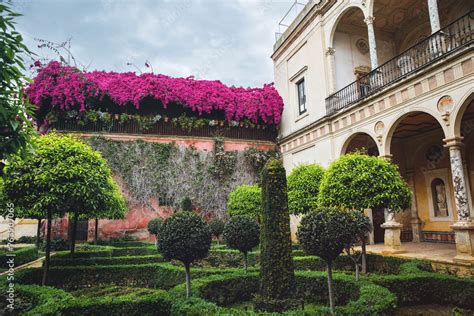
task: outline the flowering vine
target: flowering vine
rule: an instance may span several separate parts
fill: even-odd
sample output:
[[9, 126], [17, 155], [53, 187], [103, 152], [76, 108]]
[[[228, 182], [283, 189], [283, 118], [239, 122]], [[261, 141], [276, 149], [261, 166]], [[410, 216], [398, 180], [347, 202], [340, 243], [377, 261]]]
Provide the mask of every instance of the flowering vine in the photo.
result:
[[84, 72], [74, 67], [64, 65], [57, 61], [53, 61], [44, 66], [37, 62], [38, 74], [28, 86], [25, 92], [31, 103], [37, 106], [38, 110], [44, 109], [48, 111], [52, 109], [66, 111], [74, 110], [82, 112], [92, 108], [106, 96], [125, 112], [125, 106], [131, 104], [138, 110], [143, 98], [151, 98], [161, 103], [164, 109], [177, 103], [200, 116], [217, 112], [223, 112], [226, 120], [230, 122], [235, 121], [249, 120], [255, 123], [262, 123], [270, 125], [277, 125], [280, 121], [283, 108], [283, 102], [273, 84], [266, 84], [261, 88], [228, 87], [219, 81], [197, 80], [191, 77], [185, 78], [173, 78], [165, 75], [148, 73], [139, 75], [132, 72], [121, 73], [100, 71]]

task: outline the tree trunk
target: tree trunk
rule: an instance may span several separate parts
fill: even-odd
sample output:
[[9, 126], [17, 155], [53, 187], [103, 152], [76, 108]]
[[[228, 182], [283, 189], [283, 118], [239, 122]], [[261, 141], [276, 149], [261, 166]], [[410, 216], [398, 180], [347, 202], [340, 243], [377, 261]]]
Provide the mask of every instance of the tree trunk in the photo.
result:
[[359, 273], [359, 265], [357, 261], [355, 263], [355, 267], [356, 281], [359, 281], [360, 278]]
[[97, 245], [98, 241], [98, 228], [99, 220], [97, 217], [95, 220], [95, 224], [94, 239], [94, 244]]
[[191, 290], [190, 277], [191, 279], [190, 270], [190, 265], [189, 263], [185, 263], [186, 279], [186, 296], [188, 299], [191, 295]]
[[361, 246], [362, 266], [362, 274], [366, 274], [367, 272], [366, 254], [366, 246], [365, 235], [364, 238], [363, 237]]
[[327, 263], [328, 281], [328, 288], [329, 296], [330, 310], [333, 315], [334, 313], [334, 294], [333, 287], [332, 268], [332, 261], [331, 263]]
[[41, 228], [42, 220], [41, 218], [38, 219], [37, 228], [36, 245], [37, 249], [38, 248], [40, 247], [41, 239], [41, 235], [40, 237], [41, 232]]
[[71, 246], [70, 252], [72, 258], [74, 255], [75, 249], [76, 237], [77, 229], [78, 215], [75, 213], [73, 216], [73, 223], [71, 233], [71, 239], [70, 248]]
[[244, 252], [244, 267], [245, 273], [247, 273], [248, 261], [248, 256], [247, 252]]
[[50, 263], [50, 254], [51, 238], [52, 214], [50, 210], [48, 210], [47, 215], [47, 229], [46, 236], [45, 255], [45, 259], [44, 268], [43, 272], [42, 285], [46, 285], [48, 280], [49, 267]]

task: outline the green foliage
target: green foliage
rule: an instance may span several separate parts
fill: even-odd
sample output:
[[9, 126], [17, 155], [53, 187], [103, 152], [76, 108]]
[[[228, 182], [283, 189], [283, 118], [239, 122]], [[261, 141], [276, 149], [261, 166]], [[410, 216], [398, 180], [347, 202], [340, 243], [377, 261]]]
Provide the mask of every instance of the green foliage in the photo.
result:
[[189, 197], [185, 197], [181, 202], [181, 209], [182, 211], [186, 211], [191, 212], [193, 208], [191, 199]]
[[194, 261], [204, 258], [208, 253], [211, 242], [211, 234], [208, 227], [201, 217], [191, 212], [179, 212], [166, 219], [162, 227], [161, 232], [158, 236], [158, 245], [161, 253], [167, 260], [176, 259], [188, 265]]
[[316, 164], [311, 164], [307, 165], [300, 165], [293, 169], [287, 178], [288, 186], [288, 203], [290, 214], [305, 214], [317, 207], [317, 202], [321, 180], [324, 174], [324, 169], [320, 166]]
[[382, 158], [355, 153], [342, 156], [333, 162], [327, 170], [321, 183], [319, 198], [319, 202], [321, 206], [330, 207], [337, 207], [349, 209], [363, 210], [369, 208], [382, 207], [391, 209], [395, 211], [402, 210], [410, 206], [411, 200], [411, 192], [407, 185], [398, 172], [397, 166]]
[[261, 188], [256, 185], [245, 185], [245, 184], [237, 187], [230, 193], [228, 198], [227, 205], [227, 211], [230, 216], [243, 215], [247, 215], [252, 217], [256, 219], [260, 218], [261, 214], [262, 205], [261, 198]]
[[352, 218], [351, 222], [349, 224], [346, 229], [349, 231], [352, 238], [349, 243], [346, 244], [346, 248], [350, 248], [363, 240], [372, 230], [372, 224], [369, 218], [362, 212], [358, 211], [355, 211], [350, 214]]
[[250, 251], [254, 248], [259, 244], [259, 237], [260, 231], [259, 226], [255, 219], [249, 216], [243, 215], [238, 215], [231, 217], [225, 226], [224, 233], [224, 238], [226, 243], [229, 248], [238, 250], [246, 255]]
[[318, 256], [330, 264], [341, 254], [346, 244], [351, 241], [353, 237], [351, 231], [347, 229], [351, 224], [353, 220], [350, 212], [338, 209], [320, 208], [304, 216], [301, 221], [297, 234], [299, 242], [306, 254]]
[[160, 231], [163, 224], [163, 220], [160, 218], [155, 218], [151, 220], [148, 223], [147, 227], [149, 232], [154, 235], [158, 235]]
[[221, 219], [215, 218], [208, 222], [208, 226], [212, 236], [213, 236], [218, 239], [220, 238], [224, 231], [225, 224]]
[[262, 200], [263, 208], [261, 232], [261, 249], [260, 290], [257, 302], [258, 308], [264, 309], [270, 311], [281, 311], [292, 306], [291, 300], [295, 290], [295, 284], [294, 267], [291, 252], [292, 250], [291, 245], [287, 194], [286, 173], [281, 161], [274, 159], [270, 159], [267, 163], [262, 172]]
[[[50, 243], [50, 247], [52, 251], [58, 251], [69, 250], [70, 248], [70, 243], [66, 240], [61, 237], [57, 236], [53, 238], [52, 238]], [[46, 241], [43, 241], [42, 249], [45, 250], [46, 245]]]
[[[24, 264], [35, 260], [39, 257], [38, 254], [38, 249], [35, 247], [25, 247], [17, 249], [11, 252], [9, 251], [0, 254], [0, 268], [9, 268], [8, 260], [14, 258], [14, 267], [16, 268]], [[14, 256], [13, 258], [12, 253]]]
[[156, 255], [123, 256], [105, 257], [100, 257], [94, 256], [86, 258], [78, 258], [58, 257], [60, 258], [52, 257], [51, 260], [51, 266], [79, 266], [112, 265], [125, 265], [146, 264], [150, 264], [164, 262], [163, 256], [154, 254]]
[[60, 216], [66, 212], [75, 213], [85, 218], [96, 217], [105, 214], [116, 217], [123, 215], [126, 209], [125, 202], [117, 186], [111, 176], [111, 172], [105, 161], [100, 154], [78, 139], [71, 136], [52, 133], [33, 139], [36, 146], [36, 155], [25, 158], [13, 156], [5, 170], [5, 193], [8, 199], [13, 202], [18, 210], [17, 216], [31, 218], [46, 217], [46, 210], [56, 216]]
[[[10, 8], [10, 4], [1, 1], [0, 6], [0, 37], [2, 45], [0, 45], [0, 161], [7, 159], [9, 155], [19, 152], [25, 154], [31, 151], [33, 147], [30, 145], [31, 137], [35, 134], [29, 117], [33, 116], [35, 112], [35, 108], [26, 102], [23, 94], [24, 82], [28, 80], [23, 74], [25, 70], [23, 56], [31, 54], [28, 48], [24, 45], [22, 35], [15, 30], [15, 19], [20, 15], [16, 13]], [[0, 167], [0, 173], [3, 166]]]
[[279, 158], [279, 152], [274, 150], [261, 150], [254, 147], [250, 147], [252, 148], [247, 148], [244, 152], [244, 154], [247, 159], [251, 165], [255, 173], [259, 176], [265, 165], [269, 159], [274, 158], [278, 159]]

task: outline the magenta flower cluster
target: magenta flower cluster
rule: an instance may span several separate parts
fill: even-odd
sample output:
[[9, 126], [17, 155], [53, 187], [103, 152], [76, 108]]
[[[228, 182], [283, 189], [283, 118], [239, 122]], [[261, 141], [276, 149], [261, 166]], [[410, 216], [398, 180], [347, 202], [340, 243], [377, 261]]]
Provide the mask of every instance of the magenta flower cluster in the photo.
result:
[[39, 66], [39, 70], [37, 75], [25, 91], [31, 102], [39, 108], [50, 105], [63, 110], [75, 110], [84, 111], [88, 109], [88, 101], [95, 99], [101, 100], [105, 95], [109, 96], [112, 101], [121, 106], [131, 103], [139, 110], [141, 100], [145, 97], [150, 97], [162, 102], [164, 108], [173, 103], [178, 104], [191, 109], [200, 115], [219, 110], [224, 111], [226, 120], [232, 120], [239, 121], [248, 119], [256, 123], [276, 124], [280, 122], [283, 106], [283, 102], [273, 84], [267, 84], [262, 88], [252, 88], [228, 87], [219, 81], [197, 80], [191, 77], [187, 78], [174, 78], [164, 75], [147, 73], [139, 75], [132, 72], [123, 73], [99, 71], [83, 72], [74, 67], [67, 66], [53, 60], [45, 66]]

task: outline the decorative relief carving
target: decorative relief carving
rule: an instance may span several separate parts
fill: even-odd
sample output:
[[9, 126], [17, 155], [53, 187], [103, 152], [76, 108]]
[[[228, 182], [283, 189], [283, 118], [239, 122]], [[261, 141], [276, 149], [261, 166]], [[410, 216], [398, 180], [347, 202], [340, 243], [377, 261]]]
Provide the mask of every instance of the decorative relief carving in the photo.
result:
[[336, 50], [332, 47], [328, 47], [326, 50], [326, 56], [333, 55], [335, 54]]
[[368, 16], [368, 17], [364, 19], [364, 22], [367, 24], [373, 24], [374, 20], [375, 22], [375, 17], [371, 16]]
[[442, 115], [443, 120], [444, 120], [446, 125], [449, 125], [449, 117], [454, 105], [454, 101], [451, 96], [447, 95], [445, 95], [439, 99], [437, 106], [438, 110]]
[[369, 52], [369, 45], [368, 41], [362, 38], [360, 39], [358, 39], [355, 44], [356, 48], [358, 49], [360, 53], [365, 55], [366, 54]]

